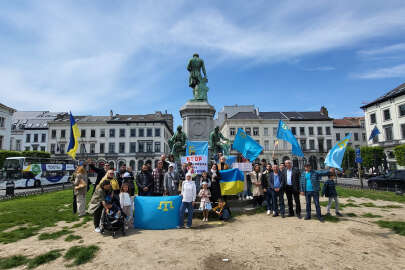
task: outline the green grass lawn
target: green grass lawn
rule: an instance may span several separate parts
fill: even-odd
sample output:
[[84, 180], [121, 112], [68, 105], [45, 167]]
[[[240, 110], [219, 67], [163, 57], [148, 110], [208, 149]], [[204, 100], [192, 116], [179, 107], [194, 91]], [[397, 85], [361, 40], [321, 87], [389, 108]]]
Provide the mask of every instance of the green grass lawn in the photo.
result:
[[373, 200], [379, 200], [395, 202], [401, 203], [405, 203], [405, 196], [396, 195], [394, 192], [381, 191], [371, 190], [364, 190], [345, 188], [340, 186], [336, 186], [336, 188], [339, 197], [346, 198], [352, 197], [359, 198], [367, 198]]

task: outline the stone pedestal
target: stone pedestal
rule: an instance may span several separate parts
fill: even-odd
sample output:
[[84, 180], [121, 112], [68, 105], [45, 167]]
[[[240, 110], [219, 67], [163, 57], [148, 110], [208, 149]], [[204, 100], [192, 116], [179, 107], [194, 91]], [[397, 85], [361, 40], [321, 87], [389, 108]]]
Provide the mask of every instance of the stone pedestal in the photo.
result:
[[214, 120], [213, 118], [216, 111], [215, 108], [205, 101], [197, 102], [189, 101], [184, 105], [180, 108], [180, 114], [183, 120], [183, 130], [186, 134], [189, 141], [208, 141], [210, 132], [214, 129]]

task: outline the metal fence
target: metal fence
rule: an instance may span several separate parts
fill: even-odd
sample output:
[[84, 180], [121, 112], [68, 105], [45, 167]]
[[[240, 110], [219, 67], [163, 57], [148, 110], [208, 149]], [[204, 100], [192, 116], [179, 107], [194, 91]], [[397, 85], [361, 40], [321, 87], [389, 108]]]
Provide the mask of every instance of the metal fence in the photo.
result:
[[63, 190], [72, 188], [72, 184], [70, 183], [62, 183], [62, 184], [47, 186], [38, 188], [22, 189], [15, 189], [14, 194], [15, 195], [11, 196], [5, 195], [5, 190], [1, 190], [0, 197], [0, 201], [10, 200], [13, 199], [17, 198], [30, 196], [35, 195], [37, 195], [50, 192]]

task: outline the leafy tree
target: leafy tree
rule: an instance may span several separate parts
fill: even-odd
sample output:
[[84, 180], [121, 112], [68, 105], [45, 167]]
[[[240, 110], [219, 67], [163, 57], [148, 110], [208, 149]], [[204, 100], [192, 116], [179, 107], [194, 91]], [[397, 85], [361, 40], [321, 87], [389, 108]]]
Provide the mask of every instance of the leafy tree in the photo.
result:
[[347, 146], [342, 162], [342, 167], [345, 171], [350, 168], [354, 168], [356, 166], [355, 159], [355, 151], [351, 146]]
[[2, 167], [5, 159], [11, 157], [17, 157], [21, 156], [26, 157], [33, 157], [46, 158], [50, 158], [50, 153], [42, 151], [22, 151], [24, 152], [16, 151], [0, 150], [0, 168]]
[[395, 157], [398, 164], [398, 165], [403, 166], [405, 166], [405, 144], [394, 147], [394, 151]]
[[376, 147], [368, 146], [363, 146], [360, 148], [361, 152], [361, 156], [363, 161], [363, 165], [365, 168], [369, 168], [373, 167], [378, 168], [378, 166], [382, 165], [385, 155], [383, 148], [380, 146], [374, 146]]

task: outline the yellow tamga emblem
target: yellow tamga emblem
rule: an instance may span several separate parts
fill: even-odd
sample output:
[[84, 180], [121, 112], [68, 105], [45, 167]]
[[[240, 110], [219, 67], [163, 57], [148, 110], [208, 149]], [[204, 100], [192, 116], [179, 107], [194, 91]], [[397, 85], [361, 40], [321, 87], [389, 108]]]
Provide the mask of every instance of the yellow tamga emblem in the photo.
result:
[[170, 209], [174, 208], [173, 203], [172, 201], [160, 201], [159, 205], [157, 209], [160, 210], [165, 211], [169, 211], [169, 207]]

